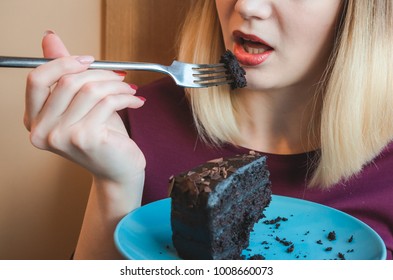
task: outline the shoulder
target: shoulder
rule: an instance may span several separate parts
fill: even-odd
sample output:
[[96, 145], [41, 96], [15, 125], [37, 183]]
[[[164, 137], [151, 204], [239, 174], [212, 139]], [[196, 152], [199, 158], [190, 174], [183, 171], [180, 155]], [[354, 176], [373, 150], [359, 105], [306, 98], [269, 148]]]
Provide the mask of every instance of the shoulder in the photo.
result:
[[373, 165], [376, 169], [380, 170], [382, 168], [386, 167], [387, 171], [391, 176], [393, 179], [393, 173], [390, 172], [391, 169], [393, 165], [393, 141], [389, 142], [391, 143], [388, 143], [379, 155], [375, 157], [371, 164], [372, 167]]
[[388, 143], [388, 144], [383, 150], [381, 154], [382, 155], [386, 154], [387, 155], [393, 156], [393, 139], [392, 141]]
[[168, 117], [172, 116], [177, 118], [180, 115], [186, 114], [186, 115], [190, 114], [188, 102], [185, 96], [184, 88], [177, 86], [173, 80], [169, 77], [165, 77], [165, 78], [157, 80], [147, 85], [142, 86], [137, 92], [137, 95], [145, 97], [146, 99], [144, 106], [137, 110], [129, 110], [129, 114], [136, 116], [142, 116], [146, 117], [151, 116], [155, 119], [159, 114], [164, 115]]
[[140, 109], [125, 109], [119, 112], [119, 114], [123, 121], [128, 131], [137, 129], [137, 127], [141, 125], [143, 126], [149, 123], [159, 121], [159, 122], [184, 120], [189, 121], [191, 114], [189, 105], [185, 95], [184, 89], [176, 85], [174, 81], [168, 77], [160, 79], [152, 82], [152, 83], [142, 86], [137, 90], [136, 95], [144, 97], [146, 100], [145, 104]]
[[[369, 186], [378, 186], [380, 191], [383, 188], [389, 191], [389, 192], [393, 192], [393, 174], [392, 170], [393, 162], [393, 142], [389, 142], [383, 149], [372, 161], [365, 165], [359, 175], [360, 176], [354, 176], [354, 181], [360, 184], [365, 184]], [[356, 180], [356, 178], [359, 179], [361, 180]]]
[[138, 89], [137, 94], [143, 96], [147, 99], [147, 98], [152, 97], [154, 102], [156, 100], [167, 100], [182, 99], [184, 96], [184, 89], [176, 85], [174, 81], [170, 77], [165, 77], [143, 86]]
[[[133, 109], [127, 108], [118, 112], [129, 134], [131, 129], [131, 123], [133, 119], [142, 119], [144, 123], [156, 120], [157, 116], [162, 116], [168, 112], [174, 112], [174, 108], [176, 105], [176, 111], [182, 111], [178, 104], [185, 102], [185, 98], [184, 89], [177, 86], [171, 78], [166, 77], [142, 86], [137, 90], [136, 95], [144, 97], [146, 100], [145, 105], [138, 109]], [[138, 127], [138, 124], [134, 122], [133, 127], [134, 128]]]
[[153, 82], [138, 89], [136, 95], [145, 97], [146, 101], [142, 107], [137, 109], [127, 109], [129, 129], [133, 138], [136, 139], [140, 136], [141, 138], [145, 138], [147, 132], [164, 133], [179, 131], [189, 131], [190, 126], [193, 122], [191, 110], [183, 88], [177, 86], [171, 78], [167, 77]]
[[142, 96], [146, 98], [145, 104], [140, 108], [136, 110], [129, 109], [128, 112], [130, 118], [134, 118], [142, 119], [146, 122], [155, 121], [165, 122], [165, 120], [169, 121], [178, 120], [184, 118], [188, 119], [190, 112], [188, 102], [185, 96], [185, 93], [183, 88], [177, 86], [171, 78], [168, 77], [160, 79], [142, 87], [137, 91], [136, 95]]

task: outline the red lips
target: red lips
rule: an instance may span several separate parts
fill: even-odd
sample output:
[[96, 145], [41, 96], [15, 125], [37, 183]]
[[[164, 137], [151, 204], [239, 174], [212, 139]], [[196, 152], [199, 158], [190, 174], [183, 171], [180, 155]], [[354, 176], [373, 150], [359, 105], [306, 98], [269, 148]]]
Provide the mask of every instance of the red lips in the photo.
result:
[[233, 32], [233, 36], [235, 40], [234, 53], [240, 64], [247, 66], [256, 66], [261, 64], [268, 59], [274, 50], [273, 48], [260, 38], [258, 36], [250, 34], [246, 34], [237, 30]]

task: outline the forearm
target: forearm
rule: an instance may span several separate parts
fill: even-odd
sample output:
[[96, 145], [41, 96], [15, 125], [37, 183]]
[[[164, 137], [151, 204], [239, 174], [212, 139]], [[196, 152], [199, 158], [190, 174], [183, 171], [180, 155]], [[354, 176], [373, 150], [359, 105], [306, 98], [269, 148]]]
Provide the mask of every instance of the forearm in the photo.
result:
[[105, 182], [95, 179], [93, 181], [84, 219], [74, 257], [76, 259], [120, 259], [121, 257], [114, 245], [114, 240], [113, 236], [116, 225], [121, 219], [125, 215], [134, 209], [140, 206], [144, 179], [144, 173], [133, 179], [132, 185], [123, 186], [110, 182]]

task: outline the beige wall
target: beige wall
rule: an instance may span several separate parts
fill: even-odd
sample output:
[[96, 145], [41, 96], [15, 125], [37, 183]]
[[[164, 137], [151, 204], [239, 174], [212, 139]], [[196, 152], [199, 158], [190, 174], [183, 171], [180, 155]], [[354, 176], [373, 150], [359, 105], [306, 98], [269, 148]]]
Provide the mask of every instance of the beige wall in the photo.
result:
[[[23, 128], [22, 120], [24, 105], [24, 91], [25, 77], [29, 70], [0, 68], [0, 212], [0, 259], [67, 259], [75, 245], [89, 189], [90, 178], [85, 171], [55, 155], [35, 149], [30, 145], [27, 131]], [[40, 42], [43, 32], [48, 29], [56, 31], [64, 40], [73, 54], [91, 54], [98, 58], [102, 52], [101, 47], [101, 0], [0, 0], [0, 55], [29, 56], [41, 56]]]

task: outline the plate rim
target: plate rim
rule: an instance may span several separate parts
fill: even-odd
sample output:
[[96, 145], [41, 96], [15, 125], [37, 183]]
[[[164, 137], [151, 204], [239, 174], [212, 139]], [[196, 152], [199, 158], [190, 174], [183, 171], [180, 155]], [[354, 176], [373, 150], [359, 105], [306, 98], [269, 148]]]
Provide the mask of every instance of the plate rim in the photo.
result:
[[[382, 247], [382, 253], [381, 258], [376, 260], [386, 260], [387, 254], [386, 246], [383, 240], [379, 234], [370, 226], [361, 220], [343, 211], [320, 203], [298, 198], [281, 195], [272, 194], [272, 202], [274, 198], [282, 200], [288, 200], [296, 203], [307, 204], [321, 208], [323, 208], [326, 210], [335, 212], [357, 222], [374, 234], [379, 243], [381, 243]], [[171, 199], [172, 198], [168, 197], [151, 202], [144, 205], [133, 210], [125, 215], [117, 224], [113, 235], [115, 246], [122, 256], [128, 259], [134, 260], [130, 254], [129, 254], [120, 246], [121, 242], [119, 235], [122, 225], [133, 215], [138, 212], [146, 210], [146, 208], [155, 206], [158, 204], [170, 204]]]

